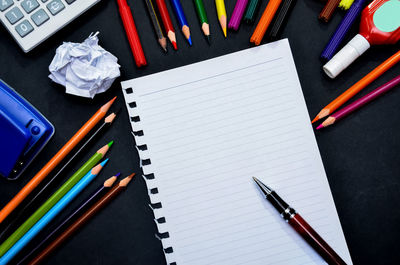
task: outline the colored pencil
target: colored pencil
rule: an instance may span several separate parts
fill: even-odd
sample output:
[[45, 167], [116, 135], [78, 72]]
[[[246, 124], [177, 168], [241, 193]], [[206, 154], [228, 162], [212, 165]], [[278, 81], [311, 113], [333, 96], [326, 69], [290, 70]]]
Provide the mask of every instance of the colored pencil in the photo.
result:
[[237, 0], [234, 8], [233, 12], [229, 21], [228, 28], [237, 31], [239, 27], [239, 26], [248, 3], [248, 0]]
[[119, 194], [124, 191], [131, 180], [135, 174], [133, 174], [119, 182], [119, 184], [115, 186], [105, 195], [97, 202], [92, 206], [59, 236], [48, 246], [36, 257], [29, 264], [31, 265], [38, 264], [53, 251], [59, 246], [67, 239], [86, 223], [98, 212], [103, 208], [110, 202]]
[[63, 230], [65, 230], [71, 222], [73, 220], [77, 219], [77, 217], [84, 213], [87, 209], [107, 193], [111, 189], [113, 185], [120, 175], [120, 172], [105, 181], [103, 184], [90, 195], [67, 217], [50, 232], [47, 237], [43, 240], [27, 255], [17, 264], [25, 264], [28, 260], [32, 258], [35, 253], [44, 246], [51, 242], [52, 239]]
[[191, 47], [192, 45], [192, 40], [190, 34], [190, 29], [185, 15], [181, 4], [180, 1], [181, 0], [171, 0], [171, 5], [172, 5], [178, 21], [181, 27], [183, 33], [185, 37], [188, 41], [190, 45]]
[[283, 0], [282, 4], [272, 24], [271, 29], [269, 34], [269, 38], [272, 40], [276, 40], [279, 36], [282, 30], [284, 25], [287, 21], [290, 14], [296, 4], [297, 0]]
[[348, 10], [351, 6], [353, 4], [354, 0], [341, 0], [341, 2], [339, 4], [339, 8], [346, 10]]
[[164, 27], [166, 33], [175, 50], [177, 50], [177, 47], [175, 31], [166, 5], [165, 0], [156, 0], [156, 2]]
[[226, 11], [225, 4], [224, 0], [215, 0], [215, 3], [217, 12], [217, 16], [222, 30], [225, 37], [226, 39], [227, 35], [227, 16]]
[[79, 169], [48, 199], [17, 229], [0, 245], [0, 256], [10, 249], [34, 224], [41, 218], [70, 190], [71, 190], [73, 186], [89, 172], [91, 168], [95, 165], [102, 159], [109, 149], [114, 142], [110, 142], [110, 143], [104, 146], [100, 149]]
[[119, 11], [124, 27], [133, 56], [137, 67], [141, 67], [147, 65], [147, 63], [136, 27], [131, 10], [126, 0], [117, 0], [118, 5], [119, 7]]
[[338, 97], [321, 110], [311, 123], [313, 123], [331, 114], [332, 113], [346, 102], [364, 88], [380, 76], [389, 69], [400, 61], [400, 50], [397, 52], [377, 67], [348, 89]]
[[32, 228], [7, 251], [0, 259], [0, 265], [4, 265], [11, 261], [39, 232], [61, 212], [86, 186], [97, 176], [109, 159], [105, 159], [101, 164], [99, 164], [89, 171], [83, 178], [48, 211]]
[[250, 24], [254, 23], [257, 13], [260, 7], [261, 1], [262, 0], [249, 0], [249, 2], [243, 19], [245, 23]]
[[356, 0], [351, 6], [342, 20], [332, 37], [323, 51], [321, 55], [321, 59], [327, 61], [331, 59], [343, 41], [346, 35], [349, 30], [361, 13], [362, 10], [366, 1], [367, 0]]
[[347, 116], [353, 112], [359, 109], [373, 100], [389, 91], [400, 84], [400, 74], [398, 76], [381, 86], [359, 99], [347, 106], [336, 112], [330, 116], [320, 125], [316, 129], [318, 130], [324, 128], [333, 124]]
[[25, 217], [31, 208], [31, 205], [37, 201], [40, 197], [51, 185], [59, 176], [61, 176], [64, 171], [72, 162], [74, 160], [81, 154], [84, 149], [89, 146], [92, 141], [104, 133], [111, 125], [115, 118], [117, 114], [115, 113], [111, 113], [105, 118], [103, 123], [86, 141], [79, 149], [63, 166], [46, 184], [24, 207], [16, 216], [13, 220], [2, 232], [0, 236], [0, 242], [4, 241], [3, 240], [3, 236], [8, 234], [6, 233], [17, 224], [21, 219]]
[[162, 30], [159, 20], [153, 5], [152, 0], [144, 0], [146, 4], [149, 15], [152, 22], [152, 24], [160, 45], [163, 49], [166, 53], [167, 51], [167, 42]]
[[0, 212], [0, 223], [2, 223], [7, 216], [38, 186], [71, 151], [92, 129], [104, 117], [116, 98], [115, 97], [99, 109], [75, 134], [55, 155], [18, 193]]
[[261, 42], [264, 36], [266, 31], [272, 20], [277, 10], [281, 4], [282, 0], [270, 0], [267, 5], [259, 22], [258, 23], [254, 32], [250, 39], [250, 42], [256, 44], [254, 45], [259, 45]]
[[194, 0], [194, 3], [198, 17], [199, 21], [201, 25], [202, 30], [207, 40], [209, 44], [210, 42], [210, 31], [208, 19], [205, 9], [204, 4], [202, 0]]
[[338, 7], [339, 3], [342, 0], [328, 0], [325, 5], [320, 14], [319, 15], [319, 19], [325, 22], [328, 22], [331, 18], [336, 8]]

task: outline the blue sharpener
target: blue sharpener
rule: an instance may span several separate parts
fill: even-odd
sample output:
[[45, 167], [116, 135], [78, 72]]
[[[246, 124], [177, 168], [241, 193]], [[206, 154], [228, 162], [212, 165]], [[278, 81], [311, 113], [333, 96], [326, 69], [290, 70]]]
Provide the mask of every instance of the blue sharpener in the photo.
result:
[[48, 142], [53, 135], [55, 130], [53, 125], [37, 110], [27, 101], [4, 82], [0, 78], [0, 175], [5, 178], [12, 180], [18, 178]]

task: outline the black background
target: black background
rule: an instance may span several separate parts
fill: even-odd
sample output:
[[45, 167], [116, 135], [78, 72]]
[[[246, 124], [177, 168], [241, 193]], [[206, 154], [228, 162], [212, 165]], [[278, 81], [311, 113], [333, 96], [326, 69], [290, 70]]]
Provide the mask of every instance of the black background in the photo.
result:
[[[248, 40], [255, 26], [241, 25], [239, 32], [228, 32], [228, 39], [224, 39], [217, 20], [214, 0], [204, 0], [211, 26], [212, 44], [208, 45], [200, 30], [192, 1], [186, 0], [181, 1], [189, 21], [194, 45], [190, 48], [180, 31], [176, 30], [179, 51], [173, 51], [170, 43], [168, 54], [163, 54], [156, 40], [142, 0], [129, 0], [149, 65], [142, 69], [136, 69], [117, 9], [117, 2], [104, 0], [30, 53], [24, 54], [4, 28], [0, 26], [0, 78], [13, 87], [43, 113], [56, 126], [56, 134], [34, 163], [19, 180], [12, 182], [0, 180], [0, 205], [5, 205], [99, 107], [114, 96], [119, 96], [113, 108], [123, 108], [116, 122], [82, 159], [86, 159], [101, 146], [112, 139], [115, 143], [108, 155], [111, 160], [96, 181], [84, 193], [89, 194], [108, 176], [120, 171], [125, 175], [140, 171], [138, 158], [130, 132], [130, 128], [119, 81], [137, 77], [204, 60], [251, 47]], [[396, 264], [400, 258], [399, 246], [400, 198], [400, 142], [398, 134], [400, 113], [399, 108], [400, 91], [396, 89], [334, 126], [316, 133], [317, 139], [344, 232], [354, 263], [359, 264]], [[161, 245], [154, 235], [156, 231], [144, 181], [141, 177], [137, 177], [125, 192], [97, 216], [48, 260], [48, 264], [165, 264]], [[318, 22], [317, 16], [324, 4], [315, 0], [298, 1], [298, 2], [282, 35], [289, 39], [311, 119], [324, 106], [399, 49], [399, 46], [373, 47], [334, 80], [330, 80], [321, 71], [320, 53], [343, 16], [344, 12], [337, 12], [329, 24]], [[48, 80], [48, 67], [55, 53], [55, 49], [64, 41], [81, 42], [92, 32], [100, 31], [100, 45], [118, 57], [122, 75], [107, 92], [96, 96], [94, 100], [64, 94], [64, 88]], [[400, 65], [394, 67], [365, 90], [361, 95], [386, 82], [399, 73]], [[235, 1], [227, 0], [226, 5], [228, 16], [232, 13]], [[354, 26], [350, 35], [355, 35], [359, 26]], [[172, 16], [174, 24], [178, 30], [176, 20]], [[78, 163], [70, 171], [79, 168]], [[263, 1], [263, 9], [267, 1]]]

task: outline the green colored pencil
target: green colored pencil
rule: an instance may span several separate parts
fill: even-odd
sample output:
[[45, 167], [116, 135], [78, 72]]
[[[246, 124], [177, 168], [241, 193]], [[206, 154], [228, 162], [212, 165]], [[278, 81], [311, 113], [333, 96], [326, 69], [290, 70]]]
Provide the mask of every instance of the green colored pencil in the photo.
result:
[[102, 159], [113, 143], [113, 140], [110, 143], [104, 146], [100, 149], [80, 168], [58, 189], [54, 194], [33, 213], [23, 224], [0, 245], [0, 256], [2, 256], [34, 225], [39, 220], [78, 182], [90, 170]]
[[210, 31], [209, 24], [203, 1], [201, 0], [194, 0], [194, 3], [197, 13], [201, 26], [203, 32], [206, 37], [208, 42], [210, 43]]
[[259, 0], [250, 0], [247, 7], [245, 14], [243, 18], [244, 22], [248, 24], [254, 23], [258, 9], [259, 9], [261, 1]]

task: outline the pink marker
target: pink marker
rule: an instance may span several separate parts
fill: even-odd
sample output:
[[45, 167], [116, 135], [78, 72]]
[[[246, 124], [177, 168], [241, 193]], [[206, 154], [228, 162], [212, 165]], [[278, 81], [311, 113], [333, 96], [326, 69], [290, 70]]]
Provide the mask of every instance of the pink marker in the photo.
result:
[[228, 27], [230, 29], [232, 29], [236, 31], [238, 30], [239, 26], [248, 3], [248, 0], [237, 0], [236, 4], [229, 22]]

